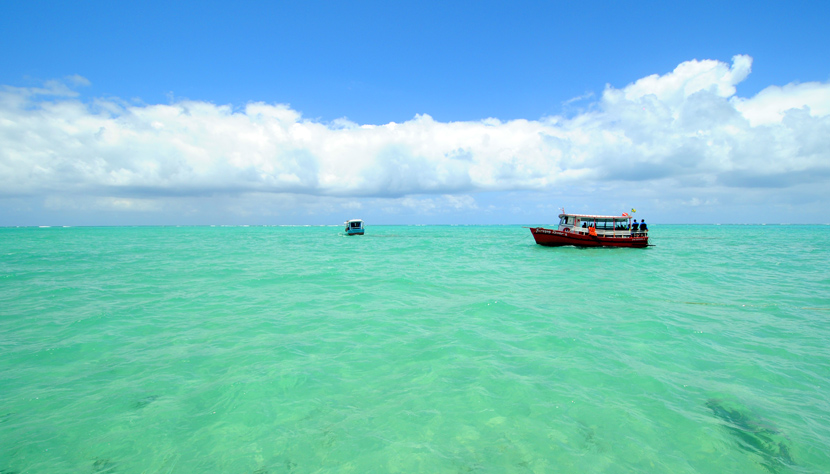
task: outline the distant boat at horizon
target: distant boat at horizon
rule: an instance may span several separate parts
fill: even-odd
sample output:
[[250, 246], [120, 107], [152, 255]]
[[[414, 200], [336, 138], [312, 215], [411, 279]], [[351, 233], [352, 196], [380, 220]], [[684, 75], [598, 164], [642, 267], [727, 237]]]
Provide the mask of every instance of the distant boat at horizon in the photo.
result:
[[347, 235], [364, 235], [364, 222], [360, 219], [353, 219], [346, 221], [345, 226], [346, 224], [345, 231]]

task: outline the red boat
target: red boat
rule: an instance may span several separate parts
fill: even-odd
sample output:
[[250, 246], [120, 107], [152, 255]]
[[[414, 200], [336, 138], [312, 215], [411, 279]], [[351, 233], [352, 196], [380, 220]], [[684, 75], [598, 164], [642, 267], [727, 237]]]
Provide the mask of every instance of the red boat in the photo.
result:
[[625, 213], [619, 216], [608, 216], [573, 214], [568, 214], [563, 212], [559, 215], [560, 221], [558, 229], [551, 229], [539, 227], [530, 229], [537, 244], [545, 246], [565, 246], [569, 245], [584, 247], [625, 247], [642, 248], [648, 246], [648, 230], [632, 229], [631, 222], [632, 215]]

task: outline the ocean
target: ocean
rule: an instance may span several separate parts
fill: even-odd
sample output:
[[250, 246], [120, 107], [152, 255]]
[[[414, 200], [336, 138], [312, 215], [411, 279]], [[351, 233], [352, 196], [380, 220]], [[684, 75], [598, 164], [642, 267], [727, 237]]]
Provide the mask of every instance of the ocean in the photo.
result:
[[528, 229], [518, 226], [371, 226], [364, 236], [346, 237], [341, 227], [70, 227], [0, 229], [0, 473], [830, 473], [830, 226], [651, 225], [651, 247], [644, 249], [549, 248], [536, 245]]

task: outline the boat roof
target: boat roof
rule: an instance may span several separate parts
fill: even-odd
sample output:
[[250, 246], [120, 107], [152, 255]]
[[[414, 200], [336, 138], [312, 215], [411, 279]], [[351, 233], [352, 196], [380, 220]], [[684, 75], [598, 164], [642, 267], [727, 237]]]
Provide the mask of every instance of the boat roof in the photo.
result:
[[629, 215], [593, 215], [581, 214], [567, 213], [558, 214], [560, 218], [564, 216], [570, 216], [582, 218], [597, 219], [615, 219], [619, 220], [628, 219], [634, 216]]
[[355, 222], [364, 222], [360, 219], [349, 219], [351, 220], [347, 220], [346, 223]]

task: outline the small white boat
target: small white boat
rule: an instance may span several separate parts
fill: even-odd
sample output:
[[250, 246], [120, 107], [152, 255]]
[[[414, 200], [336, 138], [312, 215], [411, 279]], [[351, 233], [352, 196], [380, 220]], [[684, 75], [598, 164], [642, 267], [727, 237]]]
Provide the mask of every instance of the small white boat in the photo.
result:
[[346, 224], [345, 231], [347, 235], [364, 235], [364, 222], [359, 219], [353, 219], [346, 221], [345, 226]]

